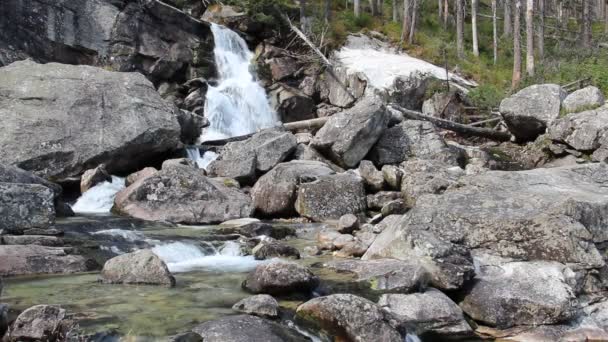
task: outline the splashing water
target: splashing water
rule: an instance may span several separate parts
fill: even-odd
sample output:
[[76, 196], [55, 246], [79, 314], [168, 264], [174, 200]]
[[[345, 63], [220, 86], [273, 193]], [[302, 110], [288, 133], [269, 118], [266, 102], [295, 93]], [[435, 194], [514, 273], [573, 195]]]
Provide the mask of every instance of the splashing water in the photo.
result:
[[216, 159], [217, 159], [218, 155], [217, 153], [210, 151], [205, 152], [202, 157], [199, 149], [194, 147], [186, 148], [188, 158], [196, 163], [199, 168], [206, 169], [208, 165]]
[[249, 134], [261, 129], [276, 126], [278, 119], [277, 115], [271, 108], [264, 89], [256, 81], [255, 76], [251, 70], [252, 66], [251, 61], [254, 55], [248, 48], [246, 43], [237, 33], [222, 26], [212, 24], [211, 28], [215, 42], [214, 54], [218, 72], [218, 85], [209, 87], [206, 97], [205, 108], [205, 116], [211, 124], [203, 133], [200, 140], [206, 141], [244, 135]]
[[120, 177], [112, 176], [112, 182], [105, 182], [98, 184], [91, 188], [81, 195], [72, 207], [72, 210], [77, 213], [109, 213], [114, 203], [114, 198], [118, 192], [125, 188], [125, 179]]

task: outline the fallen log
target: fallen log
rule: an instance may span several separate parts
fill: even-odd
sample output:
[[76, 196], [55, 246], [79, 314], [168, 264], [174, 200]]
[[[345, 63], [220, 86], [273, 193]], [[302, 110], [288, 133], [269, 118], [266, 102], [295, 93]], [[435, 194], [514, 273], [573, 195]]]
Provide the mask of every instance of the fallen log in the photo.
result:
[[300, 121], [288, 123], [286, 123], [282, 126], [286, 129], [290, 131], [295, 131], [307, 129], [312, 130], [320, 128], [327, 122], [328, 118], [324, 117], [325, 118], [318, 118]]
[[426, 115], [416, 111], [410, 110], [394, 104], [390, 104], [389, 108], [401, 113], [407, 119], [428, 121], [440, 128], [452, 131], [463, 135], [481, 137], [499, 141], [509, 141], [511, 138], [511, 134], [507, 132], [502, 132], [489, 129], [469, 126], [442, 119], [441, 119]]

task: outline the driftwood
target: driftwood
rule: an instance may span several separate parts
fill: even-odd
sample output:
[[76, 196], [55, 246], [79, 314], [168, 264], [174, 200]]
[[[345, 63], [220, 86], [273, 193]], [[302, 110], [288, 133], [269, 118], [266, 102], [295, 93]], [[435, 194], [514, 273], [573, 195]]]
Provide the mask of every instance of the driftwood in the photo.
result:
[[282, 126], [286, 129], [290, 131], [296, 131], [305, 129], [309, 129], [311, 130], [320, 128], [327, 122], [328, 118], [324, 117], [325, 118], [318, 118], [300, 121], [288, 123], [286, 123]]
[[501, 132], [484, 128], [473, 127], [457, 123], [447, 120], [437, 118], [423, 114], [419, 112], [403, 108], [394, 104], [392, 104], [388, 107], [399, 112], [407, 119], [428, 121], [434, 124], [435, 126], [458, 133], [463, 135], [481, 137], [499, 141], [509, 141], [511, 138], [511, 134], [506, 132]]

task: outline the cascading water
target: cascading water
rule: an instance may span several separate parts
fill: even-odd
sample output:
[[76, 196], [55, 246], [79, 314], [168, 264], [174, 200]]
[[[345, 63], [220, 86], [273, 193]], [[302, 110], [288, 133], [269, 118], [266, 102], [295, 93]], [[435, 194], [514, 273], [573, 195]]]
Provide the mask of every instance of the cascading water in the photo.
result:
[[[212, 24], [211, 28], [215, 42], [214, 54], [218, 73], [217, 86], [209, 86], [206, 96], [205, 109], [205, 116], [211, 124], [204, 131], [199, 140], [202, 142], [244, 135], [277, 125], [278, 117], [275, 111], [271, 108], [264, 88], [257, 82], [251, 61], [254, 56], [247, 46], [246, 42], [235, 32], [223, 26]], [[200, 167], [204, 168], [218, 156], [207, 152], [201, 157], [198, 149], [189, 149], [188, 154]]]
[[77, 213], [109, 213], [114, 203], [114, 198], [119, 191], [125, 188], [125, 179], [120, 177], [112, 176], [112, 182], [105, 182], [98, 184], [91, 188], [81, 195], [72, 207], [73, 211]]

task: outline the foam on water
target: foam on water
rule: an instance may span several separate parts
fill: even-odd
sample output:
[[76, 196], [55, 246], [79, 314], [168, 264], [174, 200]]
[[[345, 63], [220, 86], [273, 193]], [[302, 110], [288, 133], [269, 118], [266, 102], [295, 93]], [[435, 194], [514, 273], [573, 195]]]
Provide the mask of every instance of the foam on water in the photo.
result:
[[199, 168], [206, 169], [208, 165], [212, 162], [218, 158], [218, 154], [212, 151], [207, 151], [201, 156], [199, 148], [186, 148], [188, 158], [192, 160], [196, 163]]
[[109, 213], [114, 203], [114, 198], [118, 192], [125, 188], [125, 179], [116, 176], [112, 176], [112, 182], [104, 182], [96, 185], [85, 192], [80, 197], [72, 207], [72, 210], [77, 213]]

